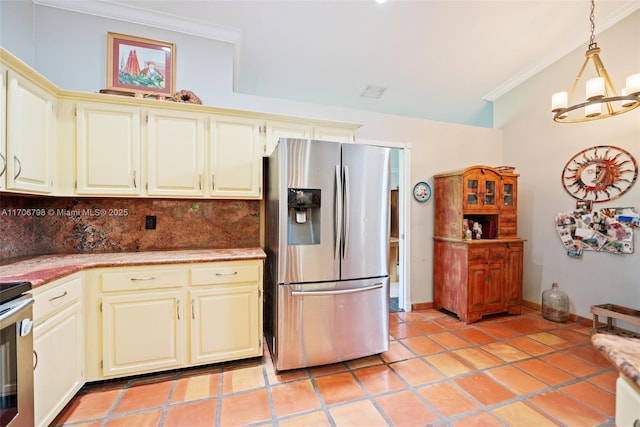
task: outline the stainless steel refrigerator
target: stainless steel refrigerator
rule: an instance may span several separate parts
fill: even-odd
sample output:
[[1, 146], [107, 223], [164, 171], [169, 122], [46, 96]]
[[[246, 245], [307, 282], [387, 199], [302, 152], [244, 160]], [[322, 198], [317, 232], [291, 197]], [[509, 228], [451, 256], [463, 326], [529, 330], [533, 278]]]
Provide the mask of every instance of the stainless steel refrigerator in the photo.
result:
[[281, 139], [267, 162], [265, 215], [266, 219], [265, 235], [267, 259], [265, 271], [265, 333], [276, 371], [327, 364], [376, 354], [388, 350], [389, 275], [388, 271], [390, 148], [302, 139]]

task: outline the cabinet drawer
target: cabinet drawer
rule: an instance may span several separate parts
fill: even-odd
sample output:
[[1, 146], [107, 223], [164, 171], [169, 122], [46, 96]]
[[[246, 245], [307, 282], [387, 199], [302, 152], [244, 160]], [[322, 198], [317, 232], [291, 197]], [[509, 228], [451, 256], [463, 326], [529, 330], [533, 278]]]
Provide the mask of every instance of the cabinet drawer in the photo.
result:
[[492, 260], [504, 260], [506, 257], [506, 247], [504, 246], [495, 246], [490, 248], [489, 249], [490, 254], [489, 259]]
[[43, 286], [43, 291], [36, 290], [34, 293], [34, 318], [37, 323], [74, 302], [82, 299], [82, 278], [79, 276], [71, 279], [66, 279]]
[[204, 285], [230, 283], [237, 283], [256, 282], [261, 279], [260, 266], [259, 262], [244, 262], [240, 263], [222, 263], [205, 267], [192, 269], [192, 285]]
[[487, 259], [488, 253], [488, 249], [484, 247], [480, 248], [469, 248], [468, 254], [469, 260], [469, 262], [486, 261]]
[[517, 216], [515, 215], [501, 214], [499, 220], [501, 225], [510, 226], [515, 226], [517, 222]]
[[101, 286], [102, 292], [117, 291], [155, 289], [181, 287], [187, 285], [187, 270], [183, 268], [166, 269], [158, 268], [152, 269], [128, 269], [121, 271], [106, 272], [102, 274]]

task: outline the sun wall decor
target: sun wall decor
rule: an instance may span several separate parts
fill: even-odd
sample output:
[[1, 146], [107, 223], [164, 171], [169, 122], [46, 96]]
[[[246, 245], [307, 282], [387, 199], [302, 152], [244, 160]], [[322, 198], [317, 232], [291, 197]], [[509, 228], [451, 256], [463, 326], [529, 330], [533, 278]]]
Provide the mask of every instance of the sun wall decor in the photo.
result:
[[602, 145], [588, 148], [581, 151], [571, 158], [564, 167], [562, 175], [562, 184], [566, 191], [575, 199], [597, 202], [602, 202], [617, 199], [630, 189], [636, 180], [638, 173], [638, 167], [635, 158], [627, 151], [619, 147]]

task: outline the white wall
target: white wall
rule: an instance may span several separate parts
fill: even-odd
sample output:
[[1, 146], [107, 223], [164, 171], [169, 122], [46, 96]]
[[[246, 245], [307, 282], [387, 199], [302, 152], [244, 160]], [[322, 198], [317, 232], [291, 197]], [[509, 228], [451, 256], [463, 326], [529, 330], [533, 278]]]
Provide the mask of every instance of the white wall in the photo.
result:
[[[561, 289], [568, 293], [575, 313], [590, 318], [590, 305], [612, 303], [639, 309], [640, 303], [640, 229], [635, 234], [635, 253], [628, 255], [617, 255], [605, 253], [585, 252], [581, 260], [567, 257], [554, 226], [555, 213], [574, 209], [576, 200], [565, 191], [561, 182], [561, 173], [568, 160], [576, 153], [586, 148], [599, 145], [613, 145], [625, 148], [640, 162], [640, 108], [620, 116], [591, 122], [572, 124], [561, 124], [551, 121], [550, 98], [552, 93], [569, 89], [584, 60], [585, 46], [578, 49], [510, 92], [494, 103], [494, 118], [496, 126], [503, 129], [504, 162], [516, 167], [521, 176], [519, 182], [519, 234], [526, 239], [524, 272], [525, 276], [524, 299], [540, 303], [542, 291], [551, 287], [552, 282], [558, 282]], [[626, 76], [640, 71], [640, 11], [637, 11], [612, 28], [596, 36], [602, 59], [618, 92], [624, 87]], [[636, 182], [629, 192], [614, 201], [594, 204], [594, 208], [632, 206], [640, 211], [640, 184]], [[575, 93], [584, 95], [584, 78]]]
[[[176, 43], [176, 90], [188, 89], [193, 91], [208, 105], [363, 124], [357, 138], [399, 142], [411, 147], [411, 171], [410, 188], [418, 181], [426, 180], [432, 183], [432, 176], [436, 173], [477, 164], [502, 165], [502, 136], [499, 130], [436, 122], [333, 107], [298, 103], [275, 99], [237, 94], [232, 91], [233, 46], [227, 43], [149, 27], [41, 6], [35, 6], [28, 0], [13, 2], [0, 1], [0, 13], [2, 20], [0, 39], [3, 47], [13, 53], [63, 89], [96, 92], [106, 87], [106, 54], [107, 32], [116, 32], [172, 42]], [[412, 303], [432, 302], [432, 270], [433, 202], [421, 204], [414, 201], [408, 188], [408, 197], [412, 221], [407, 227], [411, 235], [410, 292]]]

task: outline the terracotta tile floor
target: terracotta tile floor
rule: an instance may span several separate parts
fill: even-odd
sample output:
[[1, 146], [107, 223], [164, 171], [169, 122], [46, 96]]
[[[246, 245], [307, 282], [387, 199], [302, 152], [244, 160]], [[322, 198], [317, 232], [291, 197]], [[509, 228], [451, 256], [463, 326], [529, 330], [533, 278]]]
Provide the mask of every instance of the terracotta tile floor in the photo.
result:
[[521, 316], [497, 315], [469, 325], [461, 324], [456, 317], [432, 309], [407, 313], [390, 313], [390, 350], [384, 354], [333, 365], [275, 373], [268, 350], [263, 358], [86, 385], [58, 417], [52, 425], [77, 426], [297, 426], [559, 426], [614, 426], [616, 369], [590, 345], [590, 328], [574, 323], [562, 324], [545, 321], [537, 311], [528, 310]]

